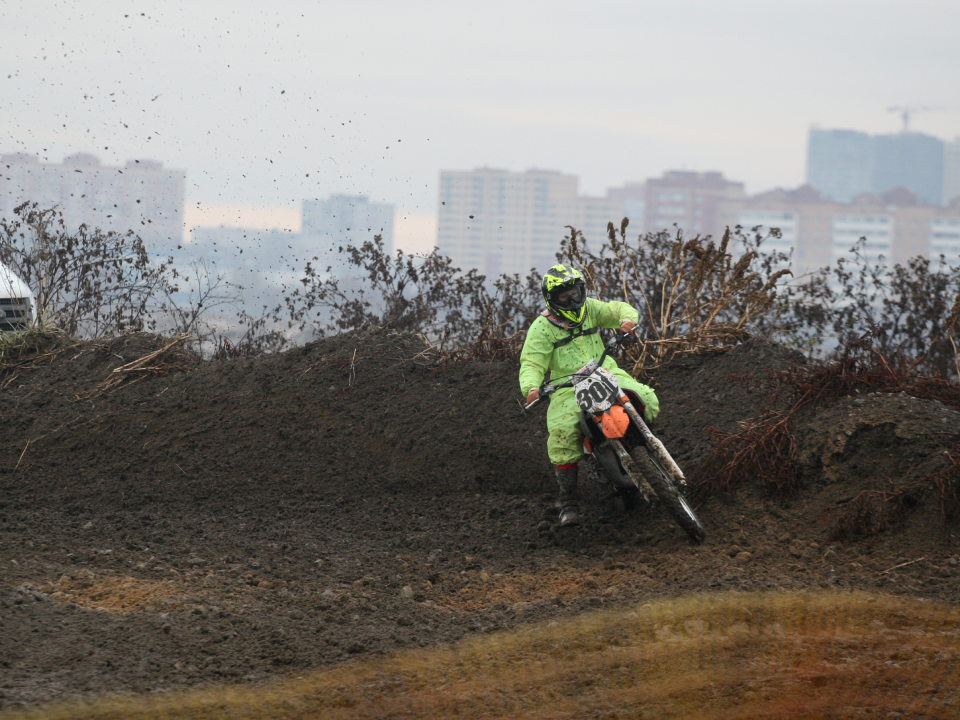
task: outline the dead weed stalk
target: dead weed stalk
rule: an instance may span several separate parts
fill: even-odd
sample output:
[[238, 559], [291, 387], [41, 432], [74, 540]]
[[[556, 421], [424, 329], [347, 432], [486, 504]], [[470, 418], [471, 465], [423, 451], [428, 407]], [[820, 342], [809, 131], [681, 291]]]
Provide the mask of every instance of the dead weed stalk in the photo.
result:
[[565, 240], [561, 254], [571, 264], [579, 268], [598, 297], [609, 298], [620, 296], [623, 301], [643, 308], [643, 341], [627, 355], [634, 376], [642, 375], [665, 364], [678, 355], [733, 347], [755, 333], [758, 323], [775, 324], [778, 282], [791, 273], [788, 269], [774, 270], [756, 261], [762, 258], [756, 249], [737, 257], [730, 253], [731, 233], [728, 227], [719, 245], [697, 236], [686, 241], [679, 230], [674, 239], [643, 236], [635, 249], [626, 240], [628, 221], [625, 217], [618, 228], [608, 223], [608, 242], [598, 255], [588, 252], [580, 232], [569, 226], [570, 237]]
[[891, 526], [900, 523], [908, 510], [917, 503], [916, 493], [924, 485], [930, 485], [930, 479], [926, 478], [897, 486], [892, 480], [888, 480], [890, 487], [884, 490], [872, 489], [862, 491], [853, 498], [838, 504], [831, 512], [838, 514], [829, 536], [831, 540], [840, 540], [851, 537], [876, 535]]
[[154, 374], [166, 374], [170, 372], [190, 372], [187, 367], [160, 359], [164, 355], [176, 346], [184, 343], [193, 336], [189, 333], [184, 333], [172, 339], [160, 348], [124, 365], [114, 369], [109, 377], [92, 389], [78, 394], [75, 400], [80, 401], [94, 396], [106, 394], [124, 385], [132, 384]]
[[75, 347], [77, 343], [64, 344], [65, 334], [52, 325], [44, 326], [36, 324], [19, 331], [0, 333], [0, 372], [11, 372], [35, 366], [52, 360], [70, 348]]
[[943, 533], [947, 538], [951, 537], [951, 526], [960, 516], [960, 455], [947, 453], [949, 463], [948, 467], [930, 475], [902, 485], [896, 485], [893, 480], [888, 480], [890, 487], [884, 490], [864, 490], [855, 497], [838, 504], [832, 511], [838, 515], [830, 534], [831, 540], [839, 540], [850, 537], [875, 535], [892, 526], [901, 522], [907, 511], [918, 502], [920, 493], [925, 490], [934, 489]]

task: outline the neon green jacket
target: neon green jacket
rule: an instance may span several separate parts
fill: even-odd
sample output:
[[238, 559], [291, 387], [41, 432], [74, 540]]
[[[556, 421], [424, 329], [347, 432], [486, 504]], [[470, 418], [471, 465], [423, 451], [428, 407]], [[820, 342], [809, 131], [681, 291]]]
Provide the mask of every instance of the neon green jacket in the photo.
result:
[[[521, 367], [519, 376], [521, 391], [525, 395], [533, 388], [538, 388], [543, 381], [547, 370], [556, 378], [574, 373], [592, 359], [599, 359], [605, 347], [600, 335], [595, 333], [579, 337], [556, 349], [554, 344], [570, 336], [572, 331], [555, 326], [547, 317], [541, 315], [534, 320], [528, 331], [520, 357]], [[586, 298], [587, 313], [583, 323], [573, 334], [594, 328], [618, 328], [625, 320], [638, 323], [638, 312], [629, 304], [617, 301], [605, 302], [591, 298]], [[604, 362], [604, 367], [612, 371], [619, 368], [614, 359], [608, 356]]]

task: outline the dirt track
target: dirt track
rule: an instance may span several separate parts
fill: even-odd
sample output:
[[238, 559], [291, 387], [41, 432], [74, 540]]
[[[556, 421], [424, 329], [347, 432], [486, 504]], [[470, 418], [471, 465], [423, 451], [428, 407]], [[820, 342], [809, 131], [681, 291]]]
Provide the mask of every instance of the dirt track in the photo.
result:
[[[445, 642], [470, 634], [647, 598], [693, 591], [750, 588], [858, 587], [959, 601], [957, 540], [944, 538], [933, 491], [914, 495], [903, 523], [872, 537], [830, 542], [837, 502], [868, 488], [922, 477], [946, 465], [942, 454], [960, 438], [960, 414], [934, 402], [899, 396], [852, 397], [805, 421], [798, 430], [805, 487], [798, 499], [784, 506], [746, 486], [733, 498], [712, 498], [699, 509], [710, 536], [703, 547], [694, 546], [655, 508], [563, 533], [554, 528], [553, 480], [546, 457], [543, 413], [520, 413], [515, 366], [474, 363], [433, 373], [421, 368], [423, 343], [414, 337], [373, 330], [328, 339], [276, 356], [199, 364], [173, 352], [164, 359], [183, 368], [133, 381], [106, 393], [94, 392], [120, 366], [158, 348], [159, 339], [144, 335], [68, 348], [36, 367], [0, 374], [5, 443], [0, 453], [0, 708], [88, 692], [153, 690], [227, 681], [254, 682], [356, 657]], [[694, 357], [669, 367], [655, 381], [664, 411], [655, 429], [687, 471], [710, 449], [709, 425], [730, 431], [757, 411], [761, 394], [730, 379], [788, 367], [797, 358], [775, 345], [753, 340], [729, 353]]]

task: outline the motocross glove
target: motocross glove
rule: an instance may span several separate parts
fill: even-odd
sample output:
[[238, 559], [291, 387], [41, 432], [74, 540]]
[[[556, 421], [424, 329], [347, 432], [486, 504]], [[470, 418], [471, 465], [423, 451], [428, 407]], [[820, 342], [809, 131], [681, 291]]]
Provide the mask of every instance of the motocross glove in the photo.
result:
[[539, 398], [540, 393], [538, 388], [531, 388], [528, 392], [526, 399], [526, 403], [528, 405]]
[[620, 327], [620, 331], [626, 334], [635, 334], [636, 328], [637, 328], [636, 324], [628, 320], [626, 320], [621, 323]]

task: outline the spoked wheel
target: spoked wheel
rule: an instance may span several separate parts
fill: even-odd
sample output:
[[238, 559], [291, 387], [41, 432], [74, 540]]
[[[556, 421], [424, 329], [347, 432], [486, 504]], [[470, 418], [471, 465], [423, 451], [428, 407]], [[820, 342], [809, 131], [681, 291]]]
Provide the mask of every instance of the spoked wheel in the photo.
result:
[[643, 446], [637, 446], [630, 454], [642, 474], [649, 484], [653, 488], [661, 502], [675, 521], [688, 535], [696, 543], [702, 543], [706, 535], [703, 525], [683, 495], [676, 486], [671, 477], [657, 465]]

